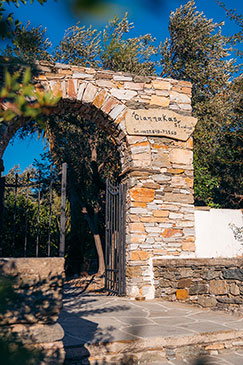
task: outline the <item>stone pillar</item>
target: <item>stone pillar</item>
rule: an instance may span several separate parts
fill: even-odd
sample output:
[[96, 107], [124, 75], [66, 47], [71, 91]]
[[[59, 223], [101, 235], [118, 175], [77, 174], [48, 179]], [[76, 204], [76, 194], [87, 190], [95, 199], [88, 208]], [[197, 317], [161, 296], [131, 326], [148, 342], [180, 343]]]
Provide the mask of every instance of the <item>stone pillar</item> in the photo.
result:
[[[149, 136], [136, 134], [127, 136], [127, 148], [130, 155], [130, 168], [127, 174], [128, 191], [127, 196], [127, 267], [126, 271], [127, 279], [127, 295], [134, 297], [141, 296], [151, 300], [154, 296], [153, 260], [160, 258], [195, 257], [194, 205], [193, 190], [193, 141], [191, 135], [193, 128], [188, 128], [188, 137], [183, 136], [183, 140], [175, 139], [172, 133], [175, 129], [171, 126], [171, 138], [164, 136]], [[146, 115], [153, 115], [154, 111], [146, 111]], [[188, 118], [179, 115], [178, 120], [181, 116], [184, 123]], [[161, 115], [167, 115], [167, 111], [161, 110]], [[143, 123], [139, 121], [141, 129]], [[143, 111], [138, 114], [143, 116]], [[186, 129], [186, 124], [181, 124]], [[176, 115], [174, 112], [168, 115]]]

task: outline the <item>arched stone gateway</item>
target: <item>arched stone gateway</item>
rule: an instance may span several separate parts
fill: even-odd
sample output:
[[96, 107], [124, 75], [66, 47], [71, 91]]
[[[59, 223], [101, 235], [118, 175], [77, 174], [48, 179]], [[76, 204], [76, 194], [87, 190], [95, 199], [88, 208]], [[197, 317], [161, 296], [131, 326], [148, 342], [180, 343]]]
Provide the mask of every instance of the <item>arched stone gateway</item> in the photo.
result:
[[[60, 95], [62, 99], [55, 112], [60, 113], [66, 112], [70, 108], [80, 114], [85, 118], [94, 122], [114, 137], [120, 152], [122, 168], [122, 181], [127, 183], [126, 219], [126, 260], [127, 296], [144, 296], [149, 299], [154, 297], [153, 260], [160, 258], [187, 257], [194, 257], [195, 245], [193, 191], [193, 144], [191, 135], [196, 123], [196, 119], [191, 117], [191, 86], [189, 82], [151, 77], [144, 77], [128, 74], [60, 64], [51, 65], [42, 63], [38, 66], [39, 74], [36, 78], [37, 86], [50, 90], [56, 95]], [[10, 126], [9, 131], [5, 130], [5, 136], [11, 136]], [[2, 137], [2, 152], [6, 148]]]

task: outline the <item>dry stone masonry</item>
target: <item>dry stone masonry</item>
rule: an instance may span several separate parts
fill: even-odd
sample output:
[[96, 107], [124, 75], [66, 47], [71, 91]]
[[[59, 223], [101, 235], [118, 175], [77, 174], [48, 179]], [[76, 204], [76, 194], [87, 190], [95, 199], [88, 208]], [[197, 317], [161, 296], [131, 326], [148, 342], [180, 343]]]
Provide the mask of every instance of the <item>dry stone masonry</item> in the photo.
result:
[[88, 120], [92, 121], [112, 135], [117, 144], [120, 153], [122, 166], [122, 181], [127, 184], [127, 207], [126, 215], [127, 223], [126, 232], [127, 294], [131, 296], [144, 296], [148, 298], [154, 298], [153, 272], [152, 268], [154, 259], [165, 257], [194, 257], [195, 247], [193, 192], [193, 143], [191, 135], [196, 123], [196, 119], [191, 117], [191, 86], [189, 82], [151, 77], [145, 77], [128, 74], [60, 64], [38, 64], [39, 73], [36, 79], [36, 87], [40, 89], [44, 88], [51, 91], [62, 98], [57, 109], [58, 114], [70, 109]]
[[[57, 321], [62, 305], [62, 291], [64, 275], [64, 258], [2, 258], [0, 261], [0, 275], [1, 279], [8, 289], [6, 307], [1, 308], [0, 321], [0, 331], [3, 338], [9, 335], [13, 336], [14, 340], [19, 341], [27, 347], [30, 351], [36, 350], [41, 352], [42, 364], [63, 364], [65, 354], [62, 340], [64, 336], [64, 331]], [[11, 296], [11, 288], [15, 290]]]
[[210, 259], [196, 259], [158, 260], [154, 261], [154, 274], [155, 296], [162, 299], [172, 301], [181, 301], [194, 304], [206, 308], [229, 310], [243, 313], [243, 258], [233, 259]]

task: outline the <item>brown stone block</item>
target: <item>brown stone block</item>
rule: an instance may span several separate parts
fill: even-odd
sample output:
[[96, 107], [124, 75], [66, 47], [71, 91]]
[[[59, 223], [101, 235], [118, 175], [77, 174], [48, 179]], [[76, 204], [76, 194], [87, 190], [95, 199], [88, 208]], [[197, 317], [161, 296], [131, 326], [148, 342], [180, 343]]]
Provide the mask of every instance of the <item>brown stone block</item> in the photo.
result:
[[166, 238], [169, 238], [173, 236], [178, 234], [178, 232], [181, 236], [182, 234], [182, 230], [170, 228], [166, 228], [163, 233], [162, 236]]
[[152, 95], [150, 102], [150, 104], [166, 107], [168, 107], [170, 102], [169, 98], [155, 95]]
[[152, 182], [147, 182], [143, 184], [143, 188], [155, 189], [159, 189], [160, 187], [160, 185], [156, 183]]
[[148, 141], [142, 141], [144, 142], [135, 143], [132, 147], [132, 148], [137, 147], [145, 147], [150, 145]]
[[140, 202], [131, 202], [131, 206], [134, 207], [145, 207], [148, 205], [146, 203]]
[[177, 85], [174, 86], [173, 85], [171, 90], [173, 91], [182, 92], [182, 87]]
[[126, 114], [127, 112], [126, 111], [123, 113], [115, 119], [115, 122], [118, 124], [125, 119]]
[[179, 300], [186, 300], [189, 296], [188, 290], [186, 289], [177, 289], [176, 292], [176, 298]]
[[155, 149], [159, 149], [168, 150], [168, 146], [161, 144], [154, 144], [151, 146]]
[[184, 173], [185, 170], [183, 169], [175, 169], [171, 168], [173, 169], [168, 169], [167, 172], [171, 174], [180, 174]]
[[205, 347], [205, 350], [221, 350], [225, 348], [224, 344], [222, 343], [218, 343], [214, 344], [211, 344]]
[[116, 99], [112, 97], [110, 97], [102, 106], [101, 108], [102, 110], [103, 111], [108, 114], [109, 114], [109, 113], [113, 107], [117, 105], [118, 103], [117, 99]]
[[191, 95], [192, 93], [192, 92], [191, 88], [187, 87], [182, 87], [181, 91], [183, 91], [181, 92], [187, 94]]
[[37, 75], [39, 76], [34, 79], [47, 80], [46, 75]]
[[240, 293], [240, 291], [239, 286], [234, 283], [233, 283], [231, 284], [230, 285], [230, 293], [233, 295], [239, 295]]
[[134, 188], [130, 190], [130, 194], [131, 198], [135, 201], [147, 203], [153, 201], [154, 197], [154, 191], [153, 189], [143, 188]]
[[200, 282], [193, 282], [189, 289], [189, 294], [192, 295], [204, 294], [208, 293], [208, 285], [199, 281]]
[[192, 151], [176, 148], [177, 149], [173, 149], [170, 153], [170, 160], [172, 163], [186, 165], [191, 165], [193, 161], [193, 153]]
[[182, 80], [184, 81], [179, 81], [178, 84], [179, 85], [183, 87], [193, 88], [192, 87], [192, 86], [191, 82], [187, 81]]
[[71, 98], [76, 98], [76, 93], [74, 84], [73, 80], [70, 80], [69, 78], [68, 83], [68, 96]]
[[151, 256], [150, 253], [149, 253], [145, 251], [132, 251], [131, 254], [130, 259], [133, 261], [144, 261], [146, 260]]
[[57, 81], [52, 87], [52, 92], [54, 96], [58, 96], [61, 97], [62, 95], [61, 89], [61, 85], [60, 81]]
[[182, 242], [182, 246], [181, 247], [182, 251], [187, 251], [194, 252], [196, 248], [195, 245], [195, 243], [193, 242]]
[[188, 176], [185, 180], [187, 185], [189, 188], [193, 188], [193, 184], [194, 182], [192, 178], [188, 178]]
[[130, 242], [133, 243], [143, 243], [145, 240], [146, 236], [143, 234], [139, 234], [139, 232], [135, 232], [137, 233], [136, 235], [134, 234], [131, 235]]
[[140, 218], [136, 215], [129, 215], [128, 218], [131, 222], [139, 222], [140, 220]]
[[185, 148], [193, 149], [193, 139], [191, 136], [185, 143], [184, 141]]
[[210, 293], [213, 294], [218, 295], [227, 294], [227, 284], [225, 280], [212, 280], [211, 279], [209, 289], [210, 287]]
[[206, 308], [211, 307], [215, 307], [217, 303], [217, 300], [214, 298], [213, 297], [209, 297], [199, 296], [198, 300], [198, 304], [199, 304], [204, 307]]
[[127, 266], [126, 271], [126, 276], [129, 278], [141, 277], [142, 275], [142, 271], [140, 266]]
[[173, 176], [171, 182], [171, 186], [176, 187], [186, 187], [186, 181], [184, 177], [182, 176]]
[[193, 195], [191, 194], [169, 193], [165, 193], [163, 199], [166, 202], [177, 202], [193, 204], [194, 200]]
[[153, 211], [152, 212], [153, 216], [156, 217], [168, 217], [170, 212], [165, 210], [155, 210]]
[[141, 233], [145, 232], [144, 224], [142, 223], [130, 223], [129, 226], [129, 230], [132, 232], [143, 232]]
[[141, 217], [141, 222], [148, 223], [164, 223], [170, 221], [166, 218], [154, 217], [149, 216], [147, 217]]
[[192, 280], [190, 279], [182, 279], [178, 281], [177, 287], [180, 289], [185, 288], [189, 288], [192, 282]]
[[170, 83], [171, 82], [160, 80], [153, 80], [152, 83], [153, 88], [156, 89], [169, 90], [171, 86]]
[[107, 95], [106, 91], [104, 90], [102, 90], [96, 97], [93, 103], [97, 108], [101, 108], [101, 106], [102, 106]]
[[71, 75], [74, 73], [70, 70], [60, 69], [58, 69], [58, 73], [62, 75]]

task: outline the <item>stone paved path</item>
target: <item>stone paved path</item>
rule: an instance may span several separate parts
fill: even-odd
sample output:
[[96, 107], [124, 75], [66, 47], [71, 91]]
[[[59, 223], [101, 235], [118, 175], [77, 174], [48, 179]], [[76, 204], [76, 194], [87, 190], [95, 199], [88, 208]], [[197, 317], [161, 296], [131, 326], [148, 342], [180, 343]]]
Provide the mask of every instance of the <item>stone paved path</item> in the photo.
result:
[[[194, 364], [195, 357], [199, 352], [206, 351], [210, 354], [210, 364], [235, 365], [243, 365], [243, 318], [235, 315], [207, 310], [203, 310], [192, 306], [155, 300], [151, 301], [137, 301], [104, 295], [82, 294], [76, 289], [67, 291], [64, 298], [64, 307], [60, 317], [60, 323], [65, 330], [64, 345], [67, 350], [67, 357], [76, 359], [75, 364], [89, 364], [118, 363], [117, 360], [111, 363], [112, 356], [126, 352], [128, 354], [141, 354], [132, 362], [119, 362], [125, 364], [174, 364]], [[228, 351], [224, 350], [221, 354], [224, 347], [229, 347]]]

